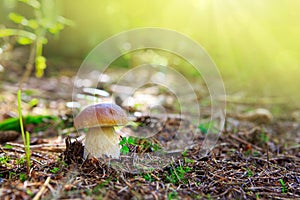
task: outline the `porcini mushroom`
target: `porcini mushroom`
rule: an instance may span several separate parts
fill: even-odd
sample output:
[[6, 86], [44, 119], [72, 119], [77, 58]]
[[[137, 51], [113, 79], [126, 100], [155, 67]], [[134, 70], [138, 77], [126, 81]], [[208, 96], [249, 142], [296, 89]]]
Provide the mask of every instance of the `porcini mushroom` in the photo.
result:
[[89, 106], [84, 109], [75, 117], [74, 122], [75, 127], [78, 129], [88, 128], [88, 132], [86, 134], [84, 154], [84, 158], [93, 156], [98, 158], [104, 155], [114, 158], [119, 158], [120, 154], [119, 138], [117, 134], [115, 133], [114, 126], [125, 125], [127, 122], [127, 117], [125, 113], [122, 108], [117, 105], [108, 103], [102, 103], [98, 104]]

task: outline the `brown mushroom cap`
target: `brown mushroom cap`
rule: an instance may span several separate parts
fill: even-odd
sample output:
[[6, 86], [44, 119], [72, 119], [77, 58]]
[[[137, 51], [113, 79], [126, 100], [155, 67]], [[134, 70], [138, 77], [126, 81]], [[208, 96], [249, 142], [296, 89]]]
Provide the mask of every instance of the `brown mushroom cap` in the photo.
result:
[[74, 122], [75, 127], [79, 129], [83, 128], [98, 127], [108, 127], [112, 126], [125, 125], [128, 121], [127, 122], [127, 117], [125, 113], [122, 109], [122, 108], [115, 104], [105, 103], [102, 103], [98, 104], [89, 106], [84, 109], [75, 117]]

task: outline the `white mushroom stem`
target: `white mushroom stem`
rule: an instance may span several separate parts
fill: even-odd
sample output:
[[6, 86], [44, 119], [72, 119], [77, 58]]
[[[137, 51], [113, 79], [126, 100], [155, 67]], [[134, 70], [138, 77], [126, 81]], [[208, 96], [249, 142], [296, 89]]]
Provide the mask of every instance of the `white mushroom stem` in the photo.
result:
[[89, 158], [94, 156], [94, 157], [98, 158], [103, 156], [104, 155], [114, 158], [119, 158], [120, 154], [119, 138], [115, 131], [113, 127], [93, 127], [88, 130], [86, 136], [84, 154], [84, 156], [85, 160], [89, 155]]

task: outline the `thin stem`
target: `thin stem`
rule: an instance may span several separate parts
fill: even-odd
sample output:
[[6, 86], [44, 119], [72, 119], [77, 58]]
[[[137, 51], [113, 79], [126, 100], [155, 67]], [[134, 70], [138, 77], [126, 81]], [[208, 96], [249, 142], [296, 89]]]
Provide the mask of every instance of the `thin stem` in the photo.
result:
[[23, 121], [22, 117], [21, 102], [21, 90], [18, 90], [18, 109], [19, 119], [21, 131], [22, 137], [23, 143], [24, 141], [24, 146], [26, 146], [25, 134], [24, 132]]
[[18, 90], [18, 108], [19, 118], [20, 126], [22, 137], [24, 144], [24, 149], [27, 162], [27, 173], [29, 176], [30, 172], [30, 164], [31, 166], [30, 159], [30, 135], [27, 131], [25, 137], [23, 122], [21, 106], [21, 90]]

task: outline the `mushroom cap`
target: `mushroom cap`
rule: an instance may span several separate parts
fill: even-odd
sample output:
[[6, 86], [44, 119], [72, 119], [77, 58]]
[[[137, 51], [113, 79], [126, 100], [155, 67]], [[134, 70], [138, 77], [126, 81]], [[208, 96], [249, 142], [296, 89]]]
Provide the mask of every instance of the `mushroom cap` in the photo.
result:
[[74, 122], [75, 127], [79, 129], [83, 128], [98, 127], [108, 127], [113, 126], [124, 125], [128, 122], [127, 117], [125, 113], [122, 109], [122, 108], [115, 104], [107, 103], [101, 103], [99, 104], [91, 105], [85, 108], [75, 117]]

